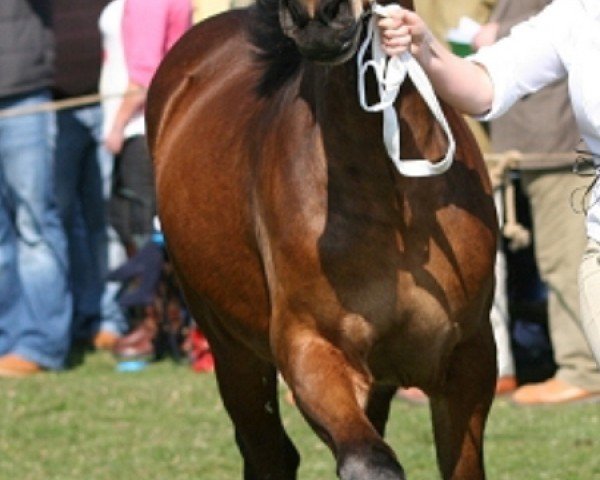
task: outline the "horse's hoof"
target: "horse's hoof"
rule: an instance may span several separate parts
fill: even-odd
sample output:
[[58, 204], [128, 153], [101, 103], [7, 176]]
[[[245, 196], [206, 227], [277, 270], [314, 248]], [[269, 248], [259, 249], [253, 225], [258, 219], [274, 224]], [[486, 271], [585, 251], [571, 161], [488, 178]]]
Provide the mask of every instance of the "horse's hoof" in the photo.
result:
[[346, 455], [338, 470], [338, 475], [341, 480], [406, 480], [406, 476], [402, 467], [392, 455], [385, 449], [375, 447], [353, 452]]

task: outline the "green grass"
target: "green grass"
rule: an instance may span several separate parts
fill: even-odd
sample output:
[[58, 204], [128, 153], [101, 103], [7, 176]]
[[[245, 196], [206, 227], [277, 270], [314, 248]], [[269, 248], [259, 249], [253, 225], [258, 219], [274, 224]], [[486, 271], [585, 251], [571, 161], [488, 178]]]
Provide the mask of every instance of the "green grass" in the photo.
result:
[[[116, 373], [111, 355], [101, 353], [87, 355], [81, 365], [62, 373], [50, 373], [20, 380], [0, 379], [0, 479], [31, 480], [112, 480], [197, 479], [216, 480], [241, 479], [241, 463], [233, 440], [231, 427], [218, 397], [213, 375], [193, 373], [190, 369], [165, 361], [152, 365], [140, 373]], [[498, 480], [600, 480], [600, 404], [536, 408], [516, 408], [503, 399], [494, 404], [487, 431], [486, 458], [488, 478]], [[400, 458], [411, 480], [431, 480], [439, 478], [435, 464], [428, 409], [395, 401], [388, 430], [388, 439]], [[299, 480], [320, 480], [334, 478], [334, 463], [329, 452], [308, 428], [295, 409], [282, 402], [285, 423], [303, 458]]]

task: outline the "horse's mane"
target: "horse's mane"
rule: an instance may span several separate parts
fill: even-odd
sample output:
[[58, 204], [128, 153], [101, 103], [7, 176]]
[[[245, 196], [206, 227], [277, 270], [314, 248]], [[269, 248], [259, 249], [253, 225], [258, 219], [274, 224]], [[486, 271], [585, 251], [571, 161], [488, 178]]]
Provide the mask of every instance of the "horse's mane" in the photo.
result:
[[298, 72], [302, 62], [302, 58], [294, 42], [284, 34], [280, 26], [278, 12], [279, 0], [257, 0], [255, 5], [251, 10], [252, 19], [250, 29], [250, 37], [253, 44], [257, 49], [257, 60], [265, 65], [265, 72], [258, 87], [259, 93], [263, 95], [270, 96]]

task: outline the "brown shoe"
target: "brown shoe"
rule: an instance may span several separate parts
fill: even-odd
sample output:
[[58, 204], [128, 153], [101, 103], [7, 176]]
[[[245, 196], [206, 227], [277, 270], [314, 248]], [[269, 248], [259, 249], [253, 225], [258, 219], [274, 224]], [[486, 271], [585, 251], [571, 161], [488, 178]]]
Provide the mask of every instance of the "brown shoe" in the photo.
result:
[[158, 333], [158, 327], [155, 322], [151, 319], [146, 318], [131, 332], [117, 340], [112, 350], [115, 356], [120, 360], [139, 359], [150, 359], [154, 357], [155, 353], [154, 341]]
[[505, 375], [507, 376], [502, 376], [498, 378], [495, 391], [496, 396], [500, 396], [507, 395], [513, 392], [517, 389], [517, 381], [515, 375]]
[[600, 392], [592, 392], [569, 384], [558, 378], [553, 378], [544, 382], [535, 384], [526, 385], [518, 388], [512, 397], [513, 402], [518, 405], [547, 405], [573, 403], [585, 401], [600, 401]]
[[16, 354], [8, 354], [0, 357], [0, 377], [16, 378], [29, 376], [43, 371], [42, 367], [36, 363], [28, 360]]
[[100, 330], [94, 337], [93, 340], [93, 345], [95, 349], [100, 350], [112, 350], [117, 342], [119, 340], [120, 336], [113, 332]]

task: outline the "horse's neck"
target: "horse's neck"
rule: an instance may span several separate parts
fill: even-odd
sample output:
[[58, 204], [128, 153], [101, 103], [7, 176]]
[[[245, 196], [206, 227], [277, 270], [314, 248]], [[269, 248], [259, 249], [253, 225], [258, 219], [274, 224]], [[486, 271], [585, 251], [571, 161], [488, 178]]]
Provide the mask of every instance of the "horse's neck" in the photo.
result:
[[333, 67], [327, 67], [310, 64], [305, 66], [300, 86], [300, 95], [310, 107], [318, 133], [318, 138], [321, 143], [328, 177], [331, 188], [354, 188], [358, 181], [361, 189], [376, 190], [384, 183], [393, 182], [392, 170], [383, 145], [380, 114], [367, 113], [361, 108], [358, 100], [356, 66], [350, 63]]
[[355, 60], [351, 60], [345, 64], [332, 67], [313, 65], [307, 66], [302, 83], [303, 94], [312, 105], [315, 116], [325, 133], [331, 128], [337, 132], [344, 131], [355, 138], [364, 138], [366, 142], [373, 136], [374, 130], [380, 123], [379, 115], [368, 114], [361, 109], [358, 99], [357, 77]]
[[[355, 60], [351, 61], [343, 65], [331, 67], [315, 65], [309, 65], [305, 70], [302, 83], [305, 92], [313, 92], [308, 94], [315, 106], [315, 110], [321, 114], [328, 114], [333, 109], [335, 112], [340, 111], [344, 111], [350, 114], [358, 108], [357, 95], [357, 85]], [[343, 117], [339, 119], [343, 121]]]
[[[381, 152], [382, 161], [389, 162], [383, 146], [383, 125], [381, 113], [368, 113], [362, 110], [358, 99], [357, 70], [355, 59], [345, 64], [336, 67], [307, 66], [304, 72], [301, 88], [311, 104], [316, 120], [322, 128], [324, 137], [328, 135], [337, 136], [342, 135], [364, 145], [370, 145], [368, 152]], [[443, 157], [447, 146], [445, 135], [418, 92], [408, 80], [400, 91], [399, 97], [396, 102], [397, 112], [401, 128], [401, 149], [403, 158], [423, 158], [434, 159]], [[368, 83], [367, 95], [374, 98], [376, 87], [374, 83]]]

